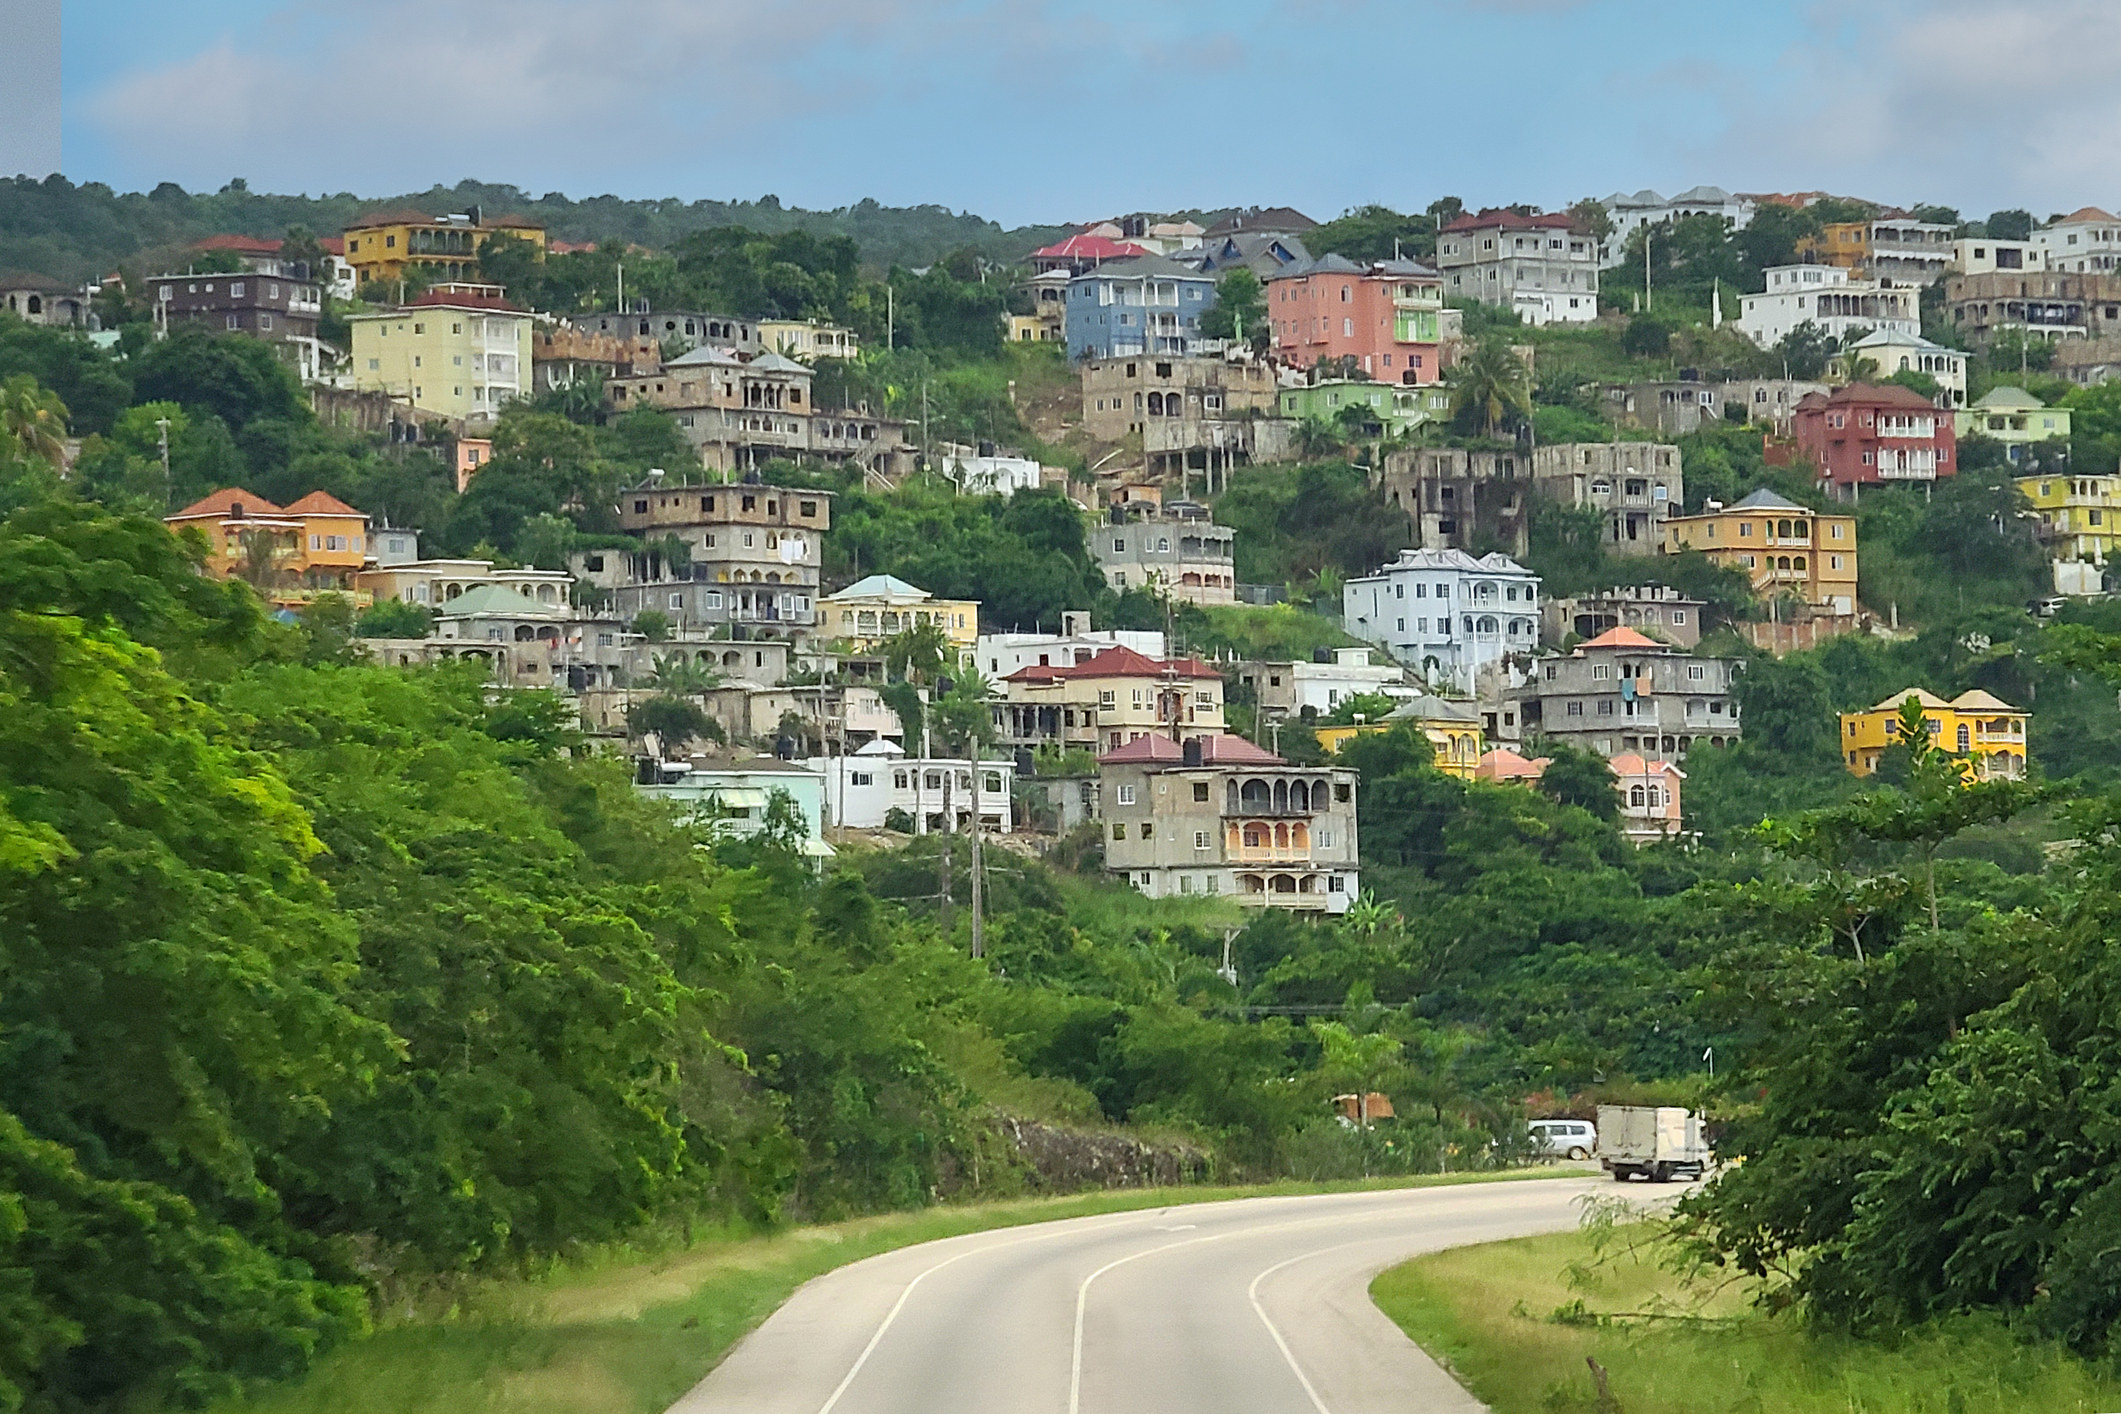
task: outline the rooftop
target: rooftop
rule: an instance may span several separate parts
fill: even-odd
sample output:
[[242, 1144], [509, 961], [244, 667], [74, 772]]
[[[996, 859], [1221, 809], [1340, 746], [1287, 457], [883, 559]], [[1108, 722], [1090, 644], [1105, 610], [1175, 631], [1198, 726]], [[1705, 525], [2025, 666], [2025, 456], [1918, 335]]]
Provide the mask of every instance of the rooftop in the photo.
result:
[[470, 589], [436, 609], [439, 618], [493, 617], [556, 619], [569, 617], [574, 611], [567, 606], [540, 602], [500, 584], [485, 584]]
[[933, 598], [931, 593], [894, 576], [886, 574], [871, 574], [832, 594], [823, 596], [824, 601], [832, 602], [880, 598], [895, 602], [924, 602]]
[[1133, 242], [1117, 241], [1100, 235], [1078, 234], [1033, 252], [1033, 259], [1084, 259], [1105, 261], [1149, 254], [1146, 248]]
[[1620, 626], [1608, 630], [1582, 643], [1578, 650], [1597, 648], [1601, 649], [1612, 648], [1669, 650], [1669, 646], [1652, 639], [1634, 629], [1624, 626]]
[[1476, 214], [1463, 214], [1442, 228], [1443, 234], [1491, 228], [1532, 230], [1573, 229], [1574, 221], [1565, 213], [1550, 213], [1528, 216], [1506, 209], [1488, 209]]
[[[1240, 736], [1225, 733], [1197, 738], [1201, 751], [1201, 765], [1206, 766], [1233, 765], [1287, 765], [1284, 759]], [[1097, 758], [1100, 766], [1119, 764], [1184, 764], [1185, 747], [1160, 734], [1140, 737]]]
[[1220, 679], [1221, 674], [1202, 660], [1189, 657], [1154, 659], [1125, 646], [1114, 646], [1100, 651], [1085, 661], [1075, 664], [1027, 666], [1010, 675], [1006, 681], [1041, 682], [1068, 679], [1161, 678]]

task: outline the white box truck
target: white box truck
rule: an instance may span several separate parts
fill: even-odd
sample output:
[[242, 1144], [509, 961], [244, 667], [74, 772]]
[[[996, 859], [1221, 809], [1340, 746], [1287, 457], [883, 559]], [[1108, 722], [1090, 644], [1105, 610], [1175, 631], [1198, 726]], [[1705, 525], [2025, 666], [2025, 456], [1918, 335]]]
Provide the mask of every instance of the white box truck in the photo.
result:
[[1600, 1105], [1597, 1112], [1598, 1154], [1601, 1165], [1619, 1182], [1639, 1175], [1653, 1182], [1667, 1182], [1677, 1177], [1702, 1178], [1710, 1157], [1698, 1117], [1681, 1107], [1637, 1107]]

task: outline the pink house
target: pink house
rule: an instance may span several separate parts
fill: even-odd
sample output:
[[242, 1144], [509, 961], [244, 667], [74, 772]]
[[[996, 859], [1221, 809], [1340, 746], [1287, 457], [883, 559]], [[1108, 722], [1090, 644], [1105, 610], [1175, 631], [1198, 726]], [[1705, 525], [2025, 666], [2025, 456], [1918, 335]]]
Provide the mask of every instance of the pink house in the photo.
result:
[[1648, 761], [1639, 754], [1625, 752], [1610, 759], [1620, 797], [1620, 823], [1624, 834], [1640, 845], [1680, 834], [1682, 826], [1681, 789], [1685, 776], [1678, 766], [1668, 761]]
[[1380, 383], [1423, 384], [1441, 381], [1441, 343], [1459, 332], [1461, 313], [1443, 308], [1442, 278], [1436, 271], [1411, 260], [1388, 260], [1362, 265], [1335, 254], [1288, 266], [1266, 282], [1266, 299], [1278, 356], [1294, 366], [1309, 368], [1324, 360], [1351, 358], [1364, 375]]

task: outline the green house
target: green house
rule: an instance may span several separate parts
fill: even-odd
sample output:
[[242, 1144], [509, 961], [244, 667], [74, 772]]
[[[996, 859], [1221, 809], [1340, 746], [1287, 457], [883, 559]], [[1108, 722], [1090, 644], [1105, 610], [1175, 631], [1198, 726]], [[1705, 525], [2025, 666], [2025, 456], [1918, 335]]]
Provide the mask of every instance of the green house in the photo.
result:
[[1387, 435], [1399, 435], [1423, 424], [1448, 419], [1451, 395], [1440, 385], [1411, 387], [1356, 380], [1330, 380], [1279, 390], [1279, 411], [1284, 418], [1337, 421], [1347, 407], [1362, 407]]

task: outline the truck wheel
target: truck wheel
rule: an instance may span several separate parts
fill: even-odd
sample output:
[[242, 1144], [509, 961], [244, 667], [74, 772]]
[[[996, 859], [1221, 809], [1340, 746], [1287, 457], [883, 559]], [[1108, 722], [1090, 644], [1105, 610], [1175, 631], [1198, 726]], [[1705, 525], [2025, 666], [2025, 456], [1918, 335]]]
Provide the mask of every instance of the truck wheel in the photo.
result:
[[1650, 1171], [1650, 1178], [1652, 1182], [1661, 1183], [1666, 1183], [1670, 1181], [1672, 1175], [1671, 1168], [1667, 1165], [1660, 1164], [1652, 1167]]
[[1627, 1182], [1632, 1175], [1632, 1170], [1624, 1166], [1614, 1166], [1611, 1171], [1611, 1175], [1615, 1182]]
[[1568, 1150], [1567, 1157], [1573, 1161], [1586, 1161], [1589, 1157], [1589, 1153], [1585, 1148], [1578, 1146]]

